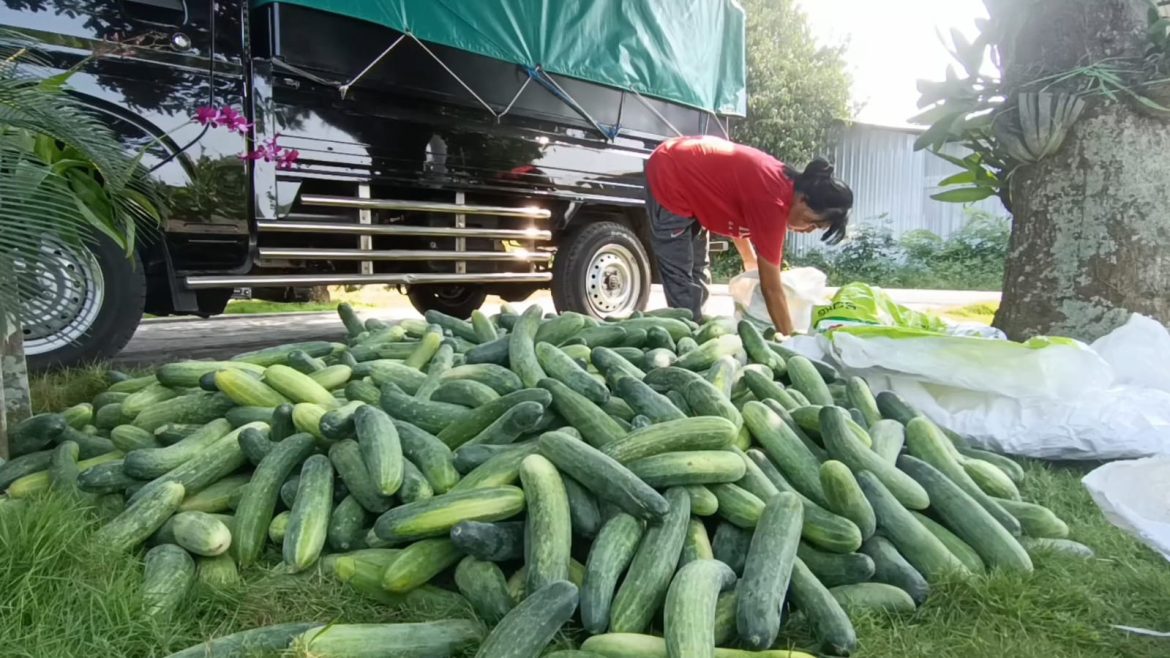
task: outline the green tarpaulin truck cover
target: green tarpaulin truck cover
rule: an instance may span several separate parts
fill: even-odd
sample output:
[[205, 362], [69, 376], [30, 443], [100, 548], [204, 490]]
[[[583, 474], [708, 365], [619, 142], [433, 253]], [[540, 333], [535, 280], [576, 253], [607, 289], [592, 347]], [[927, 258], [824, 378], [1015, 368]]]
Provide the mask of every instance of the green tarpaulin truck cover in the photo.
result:
[[253, 5], [291, 4], [376, 23], [428, 41], [533, 68], [614, 87], [724, 115], [743, 116], [746, 110], [745, 15], [735, 0], [253, 0]]

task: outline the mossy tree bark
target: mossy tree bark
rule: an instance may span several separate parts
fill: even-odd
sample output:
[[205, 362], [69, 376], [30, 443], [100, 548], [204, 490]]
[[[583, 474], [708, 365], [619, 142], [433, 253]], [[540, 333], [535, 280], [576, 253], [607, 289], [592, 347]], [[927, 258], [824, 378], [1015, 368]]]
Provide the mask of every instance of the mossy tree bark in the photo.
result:
[[19, 326], [9, 323], [9, 335], [2, 335], [4, 330], [0, 328], [0, 458], [8, 459], [9, 455], [8, 428], [31, 415], [31, 398], [21, 332]]
[[[1090, 341], [1118, 327], [1135, 311], [1170, 324], [1170, 122], [1137, 112], [1130, 104], [1094, 96], [1057, 155], [1017, 170], [1011, 181], [1014, 223], [1005, 276], [1003, 300], [994, 324], [1015, 340], [1037, 335], [1064, 335]], [[1001, 64], [1010, 95], [1032, 81], [1094, 62], [1141, 57], [1146, 47], [1147, 4], [1146, 0], [985, 0], [993, 21], [1010, 24], [1011, 37], [1001, 46]]]

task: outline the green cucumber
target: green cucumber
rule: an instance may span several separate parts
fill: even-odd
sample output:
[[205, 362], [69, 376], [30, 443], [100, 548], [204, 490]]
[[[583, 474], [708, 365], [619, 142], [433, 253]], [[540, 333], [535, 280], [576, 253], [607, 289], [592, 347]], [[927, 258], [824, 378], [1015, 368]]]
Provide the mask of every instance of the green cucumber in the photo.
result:
[[625, 340], [628, 332], [620, 326], [616, 325], [603, 325], [588, 327], [579, 332], [576, 337], [583, 341], [585, 345], [591, 348], [598, 347], [616, 347], [622, 344]]
[[603, 404], [609, 400], [610, 392], [603, 383], [598, 381], [563, 351], [549, 343], [537, 343], [535, 351], [538, 360], [543, 370], [549, 377], [558, 381], [596, 404]]
[[860, 488], [851, 470], [843, 463], [833, 459], [822, 464], [819, 470], [820, 480], [830, 511], [850, 520], [859, 528], [863, 541], [876, 531], [876, 521], [873, 510]]
[[524, 522], [506, 522], [492, 523], [476, 521], [461, 521], [452, 527], [449, 535], [452, 542], [457, 548], [469, 555], [481, 560], [493, 562], [503, 562], [521, 559], [524, 553]]
[[122, 401], [122, 412], [128, 418], [133, 418], [144, 409], [156, 403], [171, 399], [180, 395], [180, 391], [156, 383], [134, 393]]
[[720, 358], [726, 356], [733, 356], [743, 350], [743, 343], [737, 334], [723, 334], [702, 342], [698, 347], [680, 356], [675, 366], [684, 369], [694, 371], [704, 371], [708, 369]]
[[661, 488], [673, 486], [700, 485], [736, 482], [744, 476], [746, 466], [742, 457], [733, 452], [727, 451], [677, 451], [656, 455], [631, 462], [626, 465], [632, 472], [652, 487]]
[[819, 505], [827, 507], [828, 501], [819, 476], [820, 461], [807, 447], [792, 430], [787, 423], [768, 406], [760, 402], [748, 402], [743, 409], [744, 421], [752, 435], [763, 448], [765, 452], [779, 468], [787, 480], [805, 496]]
[[[447, 446], [455, 448], [470, 440], [490, 425], [509, 409], [522, 402], [535, 401], [547, 408], [552, 402], [551, 394], [545, 389], [525, 389], [509, 394], [470, 411], [465, 410], [435, 435]], [[426, 430], [434, 434], [432, 430]]]
[[426, 400], [422, 400], [394, 390], [388, 386], [381, 386], [380, 407], [393, 418], [411, 423], [432, 434], [441, 433], [447, 426], [459, 421], [464, 415], [472, 412], [461, 406]]
[[959, 451], [963, 456], [972, 459], [976, 459], [990, 463], [1001, 469], [1013, 482], [1018, 483], [1023, 481], [1025, 474], [1023, 467], [1010, 458], [999, 454], [982, 450], [971, 448], [960, 448]]
[[743, 427], [744, 423], [742, 415], [732, 402], [709, 382], [702, 380], [697, 380], [686, 385], [682, 392], [694, 414], [701, 416], [717, 416], [725, 418], [733, 423], [738, 430]]
[[539, 454], [529, 456], [522, 462], [519, 473], [524, 492], [526, 512], [525, 564], [527, 568], [526, 590], [532, 593], [553, 582], [567, 579], [572, 537], [569, 503], [564, 483], [555, 466]]
[[777, 382], [758, 371], [745, 369], [743, 376], [744, 383], [756, 398], [761, 401], [770, 399], [778, 402], [789, 411], [796, 409], [799, 405], [793, 397]]
[[651, 349], [644, 353], [640, 368], [647, 371], [653, 369], [669, 367], [673, 365], [677, 362], [678, 356], [673, 350], [665, 349]]
[[407, 422], [394, 420], [394, 425], [397, 431], [402, 453], [424, 476], [434, 492], [441, 494], [451, 490], [460, 479], [460, 473], [455, 469], [454, 456], [450, 449], [435, 436]]
[[175, 612], [186, 597], [195, 579], [195, 563], [189, 554], [181, 548], [172, 544], [162, 544], [151, 549], [145, 554], [142, 593], [143, 605], [147, 616], [167, 618]]
[[742, 574], [750, 548], [753, 535], [752, 531], [740, 528], [728, 522], [721, 522], [717, 527], [712, 542], [712, 550], [714, 559], [724, 562], [738, 574]]
[[473, 342], [478, 342], [479, 338], [471, 322], [466, 320], [449, 315], [437, 310], [432, 309], [425, 312], [424, 317], [429, 324], [438, 326], [454, 335]]
[[830, 589], [830, 593], [847, 613], [854, 613], [866, 611], [874, 611], [886, 613], [913, 613], [917, 607], [910, 595], [900, 588], [882, 583], [858, 583], [847, 585], [837, 586]]
[[916, 519], [942, 542], [973, 574], [986, 574], [986, 566], [979, 554], [965, 542], [940, 523], [918, 512], [912, 512]]
[[[541, 436], [538, 442], [538, 450], [562, 471], [588, 488], [598, 498], [612, 503], [628, 513], [647, 520], [657, 520], [667, 516], [671, 506], [666, 499], [620, 463], [582, 441], [563, 433], [550, 432]], [[687, 506], [689, 511], [689, 497]]]
[[570, 519], [573, 533], [582, 537], [593, 538], [602, 526], [601, 512], [595, 499], [585, 487], [570, 477], [564, 477], [563, 480], [568, 498]]
[[889, 463], [894, 464], [901, 453], [905, 438], [905, 429], [903, 425], [893, 420], [883, 419], [872, 424], [868, 430], [872, 442], [871, 449]]
[[362, 377], [369, 376], [377, 386], [382, 386], [387, 383], [394, 383], [407, 394], [414, 395], [426, 380], [426, 375], [419, 370], [394, 360], [378, 360], [359, 365], [354, 374]]
[[813, 405], [826, 406], [832, 406], [834, 401], [826, 383], [824, 379], [809, 359], [801, 356], [795, 356], [787, 359], [787, 375], [792, 384], [793, 388], [801, 392]]
[[851, 407], [858, 409], [866, 421], [866, 425], [871, 427], [882, 420], [882, 416], [872, 392], [867, 383], [859, 377], [850, 377], [846, 383], [847, 396]]
[[865, 582], [870, 580], [875, 575], [875, 566], [873, 558], [861, 553], [833, 553], [820, 551], [802, 542], [798, 548], [797, 553], [817, 578], [827, 587]]
[[785, 359], [769, 348], [759, 330], [754, 324], [747, 320], [741, 320], [737, 326], [737, 332], [742, 342], [744, 350], [752, 362], [764, 365], [777, 374], [783, 374], [786, 370]]
[[201, 587], [221, 591], [238, 589], [242, 582], [237, 567], [229, 554], [225, 553], [214, 557], [201, 557], [196, 560], [196, 579]]
[[765, 508], [765, 504], [761, 499], [735, 484], [722, 483], [707, 485], [719, 500], [718, 514], [725, 519], [742, 528], [754, 528]]
[[132, 424], [152, 433], [164, 424], [171, 423], [204, 424], [221, 417], [235, 404], [223, 393], [200, 392], [181, 396], [155, 404], [141, 411], [133, 420]]
[[175, 543], [195, 555], [209, 557], [220, 555], [227, 551], [232, 541], [232, 534], [228, 526], [215, 516], [204, 512], [191, 511], [176, 513], [170, 522]]
[[291, 510], [282, 548], [283, 561], [292, 573], [303, 571], [317, 560], [325, 544], [329, 527], [333, 493], [333, 467], [327, 456], [317, 454], [308, 457], [302, 466], [296, 500]]
[[[349, 402], [341, 406], [330, 409], [323, 414], [318, 422], [319, 431], [323, 438], [333, 441], [354, 437], [354, 413], [361, 406], [370, 406], [359, 400]], [[295, 420], [292, 427], [295, 431]], [[295, 405], [292, 410], [295, 414]]]
[[487, 385], [471, 379], [457, 379], [443, 382], [430, 396], [431, 401], [460, 405], [470, 408], [476, 408], [499, 398], [500, 394]]
[[467, 364], [488, 363], [504, 366], [509, 366], [509, 348], [511, 337], [506, 334], [493, 340], [479, 344], [466, 352], [465, 357]]
[[468, 473], [453, 486], [450, 491], [463, 491], [495, 486], [511, 484], [517, 481], [518, 477], [519, 466], [525, 457], [536, 452], [538, 447], [537, 441], [528, 441], [508, 446], [508, 450], [503, 451], [488, 459]]
[[143, 482], [124, 473], [124, 461], [118, 460], [93, 466], [80, 472], [77, 481], [77, 486], [81, 491], [98, 495], [119, 493], [131, 486], [139, 485]]
[[546, 376], [540, 365], [535, 352], [535, 344], [534, 340], [541, 321], [542, 312], [539, 306], [533, 305], [524, 311], [509, 335], [509, 368], [518, 375], [524, 386], [529, 387], [534, 387]]
[[482, 631], [477, 623], [469, 620], [449, 619], [439, 621], [416, 623], [331, 624], [314, 628], [301, 634], [293, 643], [299, 654], [322, 658], [379, 658], [385, 656], [445, 656], [456, 655], [475, 644], [482, 636]]
[[800, 559], [796, 558], [792, 572], [791, 587], [791, 596], [795, 606], [804, 613], [823, 652], [835, 656], [849, 656], [857, 645], [856, 632], [847, 614], [829, 591]]
[[258, 559], [265, 545], [266, 533], [279, 499], [280, 487], [288, 477], [314, 450], [314, 441], [309, 435], [297, 434], [276, 444], [270, 453], [266, 455], [257, 467], [252, 479], [244, 490], [236, 510], [235, 534], [233, 544], [233, 552], [237, 562], [242, 567], [247, 567]]
[[450, 369], [441, 375], [440, 380], [444, 382], [468, 380], [484, 384], [500, 395], [506, 395], [522, 389], [523, 385], [519, 376], [506, 368], [495, 364], [465, 364]]
[[383, 573], [382, 580], [383, 588], [392, 593], [402, 594], [422, 586], [435, 576], [456, 564], [462, 558], [462, 552], [452, 544], [451, 540], [444, 538], [432, 538], [418, 541], [403, 549]]
[[992, 497], [1018, 501], [1021, 500], [1020, 492], [1013, 481], [1003, 470], [991, 463], [978, 459], [962, 458], [961, 462], [964, 469], [980, 488], [985, 493]]
[[623, 437], [627, 433], [616, 421], [590, 400], [556, 380], [546, 378], [539, 382], [539, 386], [549, 392], [552, 397], [552, 407], [571, 425], [580, 431], [585, 440], [592, 446], [600, 448]]
[[146, 479], [158, 477], [182, 465], [200, 451], [226, 436], [232, 429], [229, 422], [221, 418], [209, 422], [177, 443], [165, 447], [137, 449], [127, 454], [125, 460], [125, 469], [128, 475], [142, 479]]
[[500, 486], [450, 493], [402, 505], [384, 513], [375, 521], [374, 530], [379, 539], [389, 542], [402, 542], [432, 537], [448, 535], [452, 527], [463, 520], [494, 521], [510, 518], [523, 510], [525, 505], [525, 495], [521, 489], [511, 486]]
[[[668, 655], [701, 658], [714, 658], [715, 636], [714, 621], [719, 594], [736, 584], [736, 574], [725, 564], [716, 560], [696, 560], [682, 567], [674, 577], [669, 587], [664, 606], [664, 632]], [[778, 608], [774, 613], [778, 620], [779, 613]]]
[[614, 385], [616, 394], [622, 398], [634, 411], [647, 417], [654, 423], [685, 419], [686, 415], [666, 396], [655, 391], [642, 381], [632, 377], [620, 377]]
[[796, 559], [803, 521], [802, 504], [795, 493], [779, 493], [767, 501], [755, 529], [743, 569], [743, 579], [738, 588], [737, 625], [740, 640], [748, 649], [761, 650], [771, 647], [779, 633], [782, 607]]
[[[861, 532], [854, 523], [823, 508], [805, 497], [801, 496], [804, 514], [803, 538], [820, 549], [840, 553], [848, 553], [856, 550], [862, 541]], [[795, 488], [784, 479], [771, 460], [759, 450], [753, 449], [746, 452], [748, 457], [778, 490], [798, 493]]]
[[634, 556], [627, 573], [613, 600], [610, 617], [610, 628], [615, 632], [641, 632], [647, 627], [664, 600], [673, 574], [680, 558], [690, 514], [689, 496], [683, 488], [671, 488], [666, 492], [667, 512], [659, 525], [650, 525]]
[[692, 512], [694, 515], [703, 517], [712, 516], [718, 511], [718, 499], [708, 488], [701, 486], [693, 485], [685, 487], [690, 497]]
[[878, 531], [892, 543], [911, 565], [930, 582], [950, 574], [969, 575], [969, 571], [959, 559], [906, 509], [900, 504], [879, 478], [866, 470], [857, 474], [858, 482], [874, 511], [877, 522]]
[[483, 642], [475, 658], [520, 658], [539, 655], [565, 623], [571, 618], [578, 605], [578, 587], [567, 580], [555, 581], [532, 593], [522, 602], [506, 614]]
[[455, 569], [454, 578], [457, 589], [468, 601], [481, 619], [490, 624], [496, 624], [513, 608], [513, 602], [509, 593], [505, 576], [497, 564], [469, 556], [462, 559]]
[[604, 377], [607, 383], [611, 386], [620, 378], [624, 376], [630, 377], [640, 380], [644, 378], [646, 373], [632, 363], [615, 349], [599, 346], [592, 349], [590, 356], [590, 362]]
[[1069, 533], [1068, 525], [1049, 509], [1037, 504], [1020, 501], [1001, 499], [994, 500], [1016, 518], [1020, 524], [1024, 535], [1035, 538], [1063, 539], [1068, 537]]
[[186, 496], [179, 507], [179, 511], [198, 511], [210, 513], [222, 512], [231, 509], [230, 501], [235, 493], [250, 481], [251, 477], [249, 472], [225, 477], [196, 493]]
[[328, 455], [338, 475], [353, 497], [368, 511], [379, 514], [391, 508], [394, 503], [393, 499], [382, 494], [373, 480], [361, 456], [361, 449], [356, 441], [346, 439], [336, 443], [329, 448]]
[[278, 653], [287, 650], [295, 638], [309, 629], [322, 626], [312, 623], [290, 623], [251, 629], [216, 638], [212, 638], [183, 650], [169, 655], [165, 658], [229, 658], [270, 653]]
[[459, 447], [488, 444], [489, 445], [505, 445], [513, 443], [522, 435], [535, 429], [545, 414], [545, 407], [537, 402], [528, 401], [519, 403], [508, 409], [498, 418], [476, 435]]
[[485, 343], [498, 339], [498, 333], [495, 326], [487, 316], [481, 310], [477, 309], [472, 312], [470, 321], [475, 334], [477, 343]]
[[875, 535], [865, 541], [861, 549], [862, 553], [870, 557], [874, 565], [873, 581], [893, 585], [908, 593], [917, 606], [923, 604], [929, 595], [929, 584], [919, 571], [913, 567], [889, 540], [879, 535]]
[[603, 633], [609, 626], [611, 606], [618, 580], [631, 562], [643, 536], [644, 526], [639, 519], [624, 513], [617, 513], [603, 525], [590, 549], [586, 565], [586, 571], [580, 594], [581, 620], [586, 631], [592, 634]]
[[124, 551], [138, 546], [159, 529], [162, 525], [178, 508], [185, 494], [184, 486], [176, 482], [159, 482], [144, 487], [136, 498], [118, 515], [99, 529], [92, 538], [96, 545], [119, 551]]
[[714, 558], [712, 546], [705, 525], [693, 517], [689, 522], [680, 561], [680, 567], [696, 560], [713, 560]]
[[353, 411], [353, 424], [362, 457], [374, 486], [381, 495], [390, 496], [396, 493], [402, 485], [404, 474], [404, 458], [399, 436], [395, 425], [389, 416], [380, 409], [369, 405], [362, 404]]
[[130, 425], [118, 425], [110, 430], [110, 440], [118, 451], [125, 453], [146, 449], [155, 449], [163, 447], [156, 440], [152, 432]]
[[842, 462], [854, 472], [869, 471], [880, 480], [886, 489], [895, 496], [898, 502], [909, 509], [920, 510], [926, 509], [930, 503], [929, 497], [921, 485], [892, 465], [859, 441], [846, 422], [850, 420], [848, 412], [839, 407], [827, 406], [822, 408], [819, 415], [823, 432], [822, 436], [829, 452], [834, 458]]

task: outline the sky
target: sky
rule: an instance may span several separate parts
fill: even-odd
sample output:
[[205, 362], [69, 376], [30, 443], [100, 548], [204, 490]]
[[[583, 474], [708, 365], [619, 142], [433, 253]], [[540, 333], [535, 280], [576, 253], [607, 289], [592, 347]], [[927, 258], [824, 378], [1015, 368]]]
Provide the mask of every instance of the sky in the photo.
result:
[[847, 61], [854, 80], [854, 101], [863, 105], [856, 120], [885, 125], [906, 125], [908, 119], [918, 112], [916, 83], [918, 79], [943, 79], [948, 64], [952, 61], [938, 34], [949, 35], [951, 27], [958, 28], [969, 37], [976, 33], [974, 20], [987, 15], [982, 0], [797, 0], [809, 17], [815, 37], [824, 44], [847, 44]]

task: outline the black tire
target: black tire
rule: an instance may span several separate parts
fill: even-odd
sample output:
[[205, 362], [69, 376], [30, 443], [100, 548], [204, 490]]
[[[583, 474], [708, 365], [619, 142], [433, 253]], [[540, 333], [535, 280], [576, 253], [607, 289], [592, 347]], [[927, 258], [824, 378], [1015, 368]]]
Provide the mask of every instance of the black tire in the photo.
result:
[[[101, 275], [101, 283], [87, 279], [83, 289], [65, 297], [60, 294], [25, 304], [22, 313], [26, 343], [25, 349], [29, 367], [35, 371], [78, 366], [111, 358], [120, 352], [133, 336], [142, 319], [146, 294], [146, 282], [142, 264], [137, 254], [130, 257], [108, 238], [102, 236], [82, 247], [64, 246], [58, 248], [58, 253], [65, 261], [82, 262], [73, 250], [86, 249], [93, 258], [93, 264]], [[100, 306], [91, 321], [85, 319], [85, 312], [71, 313], [68, 302], [78, 302], [77, 292], [84, 298], [86, 290], [95, 285], [101, 296]], [[51, 308], [53, 313], [69, 310], [72, 320], [61, 317], [54, 318], [63, 325], [54, 325], [52, 320], [46, 320], [46, 312]], [[70, 333], [80, 331], [80, 335], [67, 342], [63, 342]]]
[[463, 319], [469, 318], [472, 312], [482, 306], [487, 296], [486, 292], [482, 286], [470, 285], [418, 285], [410, 286], [407, 293], [413, 307], [420, 313], [424, 313], [429, 310], [436, 310], [451, 316]]
[[[553, 265], [552, 296], [558, 312], [573, 311], [599, 318], [628, 315], [636, 310], [645, 310], [651, 290], [651, 267], [646, 249], [633, 231], [623, 224], [609, 221], [598, 221], [585, 224], [561, 237]], [[628, 294], [623, 290], [617, 300], [609, 294], [612, 286], [630, 286]], [[629, 280], [614, 282], [615, 268], [606, 264], [605, 258], [612, 254], [618, 275]]]

